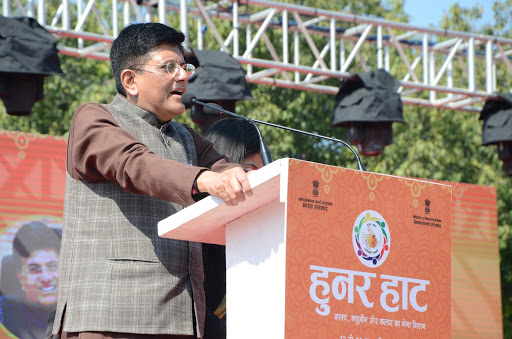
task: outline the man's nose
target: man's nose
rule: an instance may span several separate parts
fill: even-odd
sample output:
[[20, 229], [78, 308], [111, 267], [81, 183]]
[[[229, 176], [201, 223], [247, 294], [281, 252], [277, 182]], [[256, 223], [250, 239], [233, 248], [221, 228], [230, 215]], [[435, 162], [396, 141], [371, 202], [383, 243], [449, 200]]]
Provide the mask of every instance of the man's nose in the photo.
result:
[[182, 66], [179, 66], [177, 70], [177, 72], [175, 76], [175, 79], [182, 80], [187, 80], [191, 77], [190, 76], [185, 70]]
[[49, 281], [53, 280], [56, 275], [58, 275], [57, 271], [55, 269], [51, 268], [43, 268], [41, 272], [38, 277], [40, 280], [45, 281]]

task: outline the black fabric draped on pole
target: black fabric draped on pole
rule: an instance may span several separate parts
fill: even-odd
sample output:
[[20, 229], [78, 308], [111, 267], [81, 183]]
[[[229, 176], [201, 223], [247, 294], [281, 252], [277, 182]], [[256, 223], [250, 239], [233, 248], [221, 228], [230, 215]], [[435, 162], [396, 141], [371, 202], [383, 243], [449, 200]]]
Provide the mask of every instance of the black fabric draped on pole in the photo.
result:
[[352, 144], [357, 144], [359, 151], [362, 155], [377, 155], [382, 153], [385, 146], [392, 143], [392, 122], [405, 122], [403, 118], [403, 108], [400, 95], [397, 91], [401, 83], [384, 70], [380, 69], [375, 71], [354, 74], [352, 78], [342, 80], [336, 98], [336, 104], [333, 121], [333, 127], [347, 127], [349, 140]]
[[7, 18], [0, 15], [0, 71], [0, 94], [8, 114], [17, 115], [29, 115], [35, 102], [43, 99], [43, 91], [44, 77], [50, 75], [60, 75], [64, 74], [61, 69], [54, 37], [38, 23], [35, 19], [26, 17], [16, 18]]
[[512, 176], [512, 94], [508, 93], [504, 94], [498, 94], [496, 100], [487, 100], [480, 114], [480, 120], [483, 120], [482, 133], [482, 145], [489, 145], [496, 144], [499, 158], [503, 163], [504, 170], [507, 175]]

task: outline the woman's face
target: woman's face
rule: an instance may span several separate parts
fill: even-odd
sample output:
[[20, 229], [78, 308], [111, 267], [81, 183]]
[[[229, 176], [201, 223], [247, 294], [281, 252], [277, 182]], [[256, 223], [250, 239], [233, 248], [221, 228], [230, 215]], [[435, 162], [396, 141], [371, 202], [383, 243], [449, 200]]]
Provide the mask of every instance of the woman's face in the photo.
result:
[[244, 169], [248, 171], [255, 170], [259, 169], [259, 168], [263, 167], [263, 164], [261, 156], [259, 152], [257, 152], [249, 156], [244, 159], [244, 163], [242, 165]]

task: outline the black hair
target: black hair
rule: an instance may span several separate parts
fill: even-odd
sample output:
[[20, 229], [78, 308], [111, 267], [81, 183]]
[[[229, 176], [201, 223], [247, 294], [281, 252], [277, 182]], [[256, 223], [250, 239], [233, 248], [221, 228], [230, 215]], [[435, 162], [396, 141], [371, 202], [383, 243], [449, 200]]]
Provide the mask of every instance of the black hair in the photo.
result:
[[258, 133], [254, 125], [245, 120], [236, 118], [226, 118], [217, 121], [209, 128], [205, 134], [206, 139], [213, 143], [215, 149], [221, 154], [228, 155], [231, 163], [237, 163], [243, 165], [245, 158], [254, 154], [260, 152], [260, 145]]
[[159, 23], [141, 23], [139, 24], [133, 24], [126, 27], [121, 31], [113, 43], [110, 52], [111, 69], [115, 80], [117, 92], [126, 96], [126, 92], [121, 82], [121, 75], [122, 71], [135, 64], [144, 63], [148, 53], [154, 50], [163, 43], [169, 43], [178, 47], [183, 54], [183, 48], [182, 44], [185, 39], [184, 34], [169, 26]]
[[22, 225], [18, 230], [13, 241], [13, 260], [17, 272], [21, 269], [23, 259], [28, 257], [35, 251], [43, 249], [55, 249], [58, 255], [59, 254], [61, 241], [59, 231], [49, 227], [43, 222], [35, 221]]

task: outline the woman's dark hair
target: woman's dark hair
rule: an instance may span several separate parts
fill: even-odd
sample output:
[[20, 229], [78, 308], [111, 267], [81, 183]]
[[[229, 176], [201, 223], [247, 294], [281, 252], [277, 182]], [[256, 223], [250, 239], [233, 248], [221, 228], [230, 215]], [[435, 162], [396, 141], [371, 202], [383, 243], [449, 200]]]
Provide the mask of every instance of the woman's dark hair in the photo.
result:
[[229, 156], [230, 162], [243, 165], [245, 158], [260, 151], [260, 146], [259, 137], [254, 125], [245, 120], [234, 118], [225, 118], [216, 122], [209, 128], [205, 134], [206, 139], [213, 143], [215, 149], [220, 153]]
[[135, 64], [145, 63], [147, 54], [155, 49], [162, 43], [168, 43], [178, 47], [183, 54], [183, 49], [182, 44], [185, 39], [184, 34], [169, 26], [159, 23], [142, 23], [140, 24], [133, 24], [126, 27], [121, 31], [113, 43], [110, 52], [110, 59], [112, 72], [115, 80], [117, 92], [126, 96], [126, 92], [121, 82], [120, 76], [123, 70], [128, 68]]
[[43, 249], [55, 249], [58, 255], [60, 251], [61, 238], [58, 230], [49, 227], [43, 222], [35, 221], [22, 225], [18, 230], [13, 241], [13, 259], [17, 272], [21, 269], [23, 259], [28, 257], [35, 251]]

